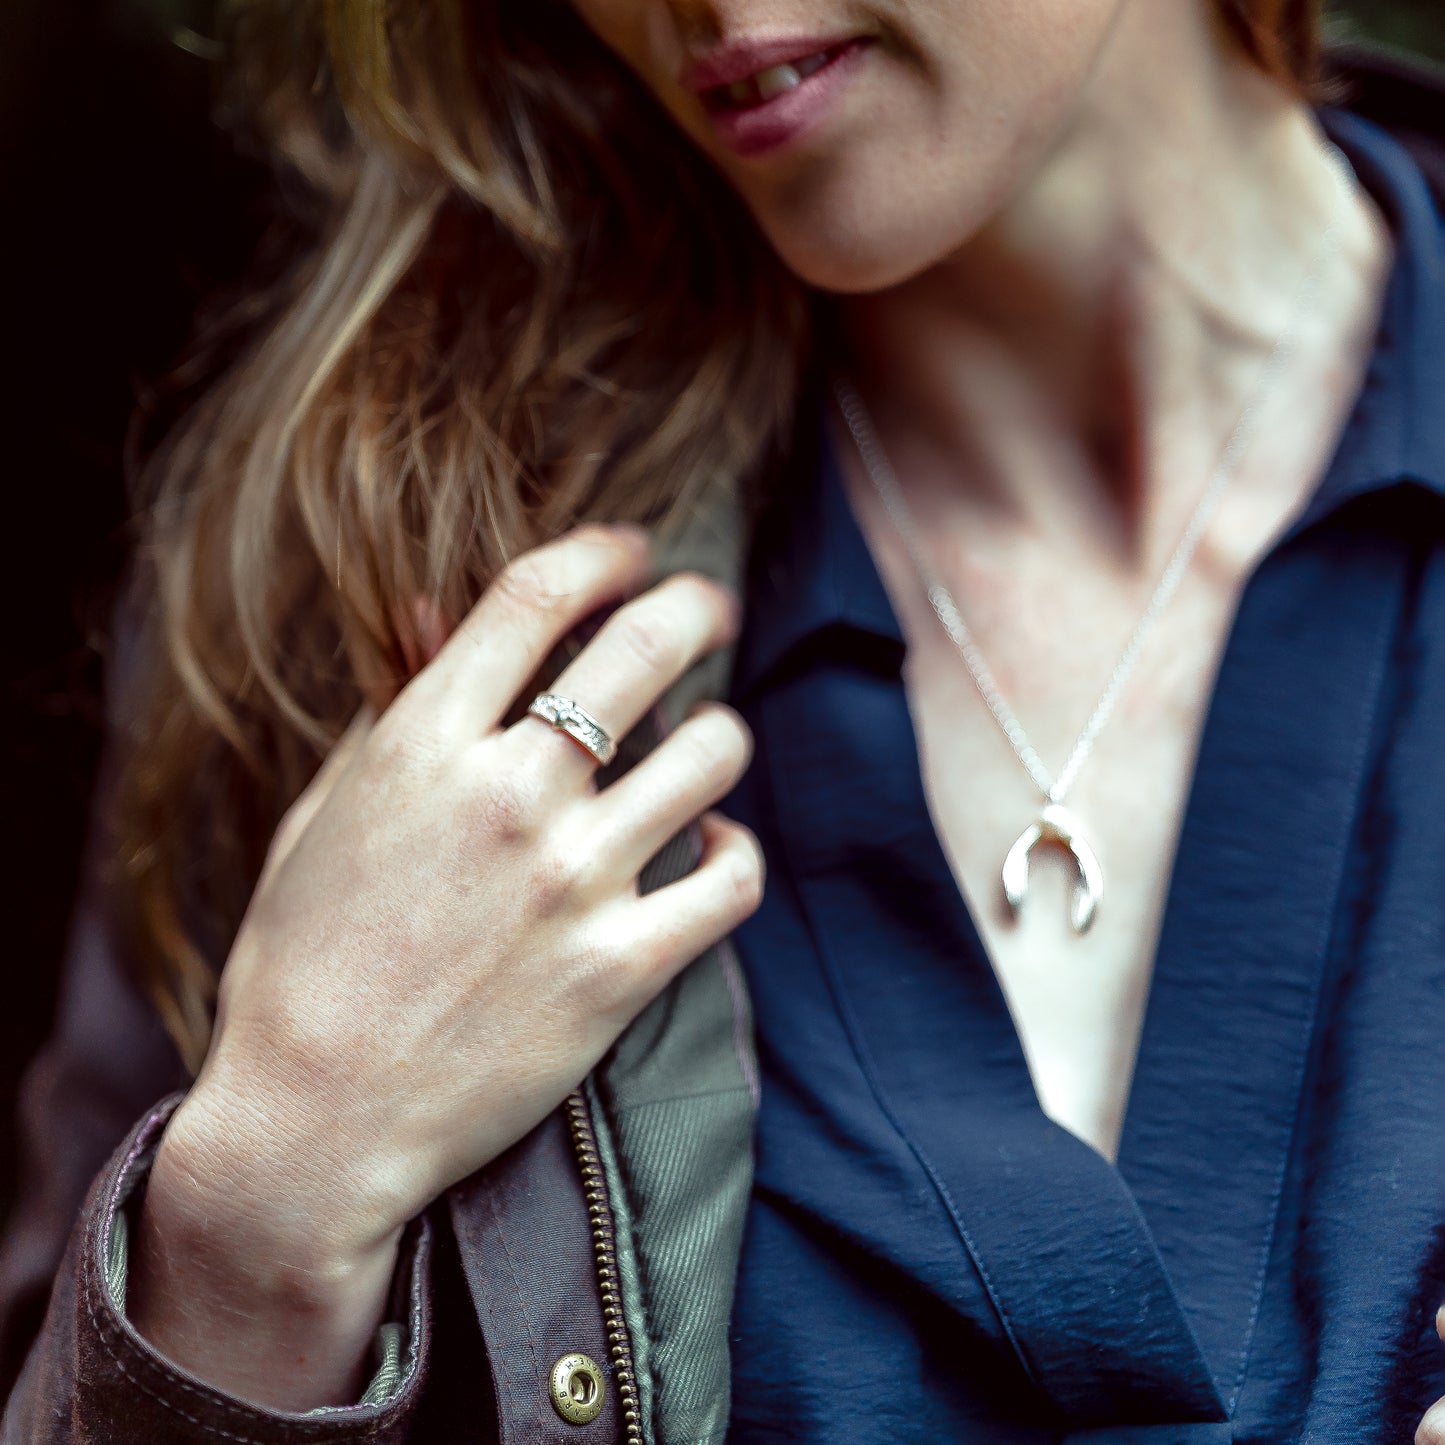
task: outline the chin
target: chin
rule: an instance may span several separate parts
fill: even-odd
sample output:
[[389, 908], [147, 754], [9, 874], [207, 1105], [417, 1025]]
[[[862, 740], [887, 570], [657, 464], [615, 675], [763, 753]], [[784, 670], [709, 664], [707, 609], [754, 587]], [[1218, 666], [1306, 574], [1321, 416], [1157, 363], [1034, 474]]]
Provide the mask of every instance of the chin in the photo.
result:
[[899, 206], [870, 208], [862, 215], [854, 208], [812, 208], [807, 214], [790, 213], [785, 219], [760, 214], [757, 219], [771, 246], [785, 265], [806, 284], [822, 291], [844, 295], [866, 295], [899, 286], [922, 274], [960, 250], [988, 222], [988, 206], [950, 206], [940, 215], [905, 203]]
[[904, 284], [966, 248], [989, 225], [1037, 161], [1038, 139], [1032, 124], [1003, 144], [981, 145], [960, 139], [943, 146], [920, 125], [865, 143], [838, 148], [792, 170], [786, 180], [760, 186], [752, 177], [738, 177], [738, 191], [768, 242], [784, 264], [808, 286], [842, 295], [867, 295]]
[[820, 246], [814, 236], [800, 239], [795, 247], [774, 242], [774, 246], [785, 265], [807, 285], [821, 291], [844, 296], [877, 293], [902, 284], [925, 271], [942, 257], [931, 252], [916, 254], [911, 247], [906, 253], [885, 244], [868, 244], [870, 237], [839, 247]]

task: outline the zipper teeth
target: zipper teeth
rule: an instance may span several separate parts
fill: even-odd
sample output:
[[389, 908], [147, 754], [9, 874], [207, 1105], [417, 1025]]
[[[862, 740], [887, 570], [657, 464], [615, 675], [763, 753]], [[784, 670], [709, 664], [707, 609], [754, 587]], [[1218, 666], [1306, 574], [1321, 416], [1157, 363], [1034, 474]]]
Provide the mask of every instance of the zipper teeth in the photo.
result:
[[621, 1402], [626, 1445], [642, 1445], [643, 1440], [632, 1350], [622, 1310], [615, 1240], [615, 1226], [588, 1104], [581, 1089], [568, 1096], [566, 1108], [572, 1140], [581, 1170], [609, 1353]]

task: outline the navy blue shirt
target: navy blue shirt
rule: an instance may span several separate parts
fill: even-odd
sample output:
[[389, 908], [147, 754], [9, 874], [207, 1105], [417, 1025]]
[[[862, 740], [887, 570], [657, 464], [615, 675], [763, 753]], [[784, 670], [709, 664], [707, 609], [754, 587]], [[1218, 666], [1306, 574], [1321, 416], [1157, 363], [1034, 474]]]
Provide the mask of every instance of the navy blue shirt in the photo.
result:
[[1306, 512], [1256, 568], [1244, 590], [1211, 700], [1173, 872], [1117, 1167], [1042, 1113], [1006, 1003], [930, 820], [902, 681], [902, 634], [824, 439], [766, 515], [755, 542], [733, 694], [757, 735], [757, 759], [729, 807], [759, 833], [770, 865], [765, 903], [735, 935], [756, 1001], [763, 1079], [757, 1169], [734, 1316], [734, 1442], [1182, 1445], [1406, 1442], [1445, 1380], [1432, 1317], [1445, 1295], [1445, 403], [1445, 224], [1419, 170], [1395, 140], [1356, 116], [1329, 114], [1328, 125], [1394, 226], [1399, 252], [1368, 377], [1336, 458]]

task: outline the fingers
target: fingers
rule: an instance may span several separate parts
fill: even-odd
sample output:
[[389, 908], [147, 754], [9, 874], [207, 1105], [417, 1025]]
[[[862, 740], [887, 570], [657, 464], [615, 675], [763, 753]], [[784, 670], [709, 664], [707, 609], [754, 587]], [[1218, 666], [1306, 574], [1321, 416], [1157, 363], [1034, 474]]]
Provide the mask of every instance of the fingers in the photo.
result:
[[750, 830], [714, 811], [699, 818], [703, 849], [697, 867], [686, 876], [627, 903], [611, 915], [609, 946], [625, 960], [629, 1005], [635, 1012], [652, 999], [683, 966], [713, 945], [755, 912], [762, 898], [764, 871], [761, 849]]
[[600, 793], [590, 807], [592, 846], [617, 884], [630, 882], [670, 838], [729, 793], [746, 770], [752, 755], [752, 735], [738, 714], [723, 704], [709, 703], [699, 707], [636, 766]]
[[[1415, 1445], [1445, 1445], [1445, 1398], [1434, 1404], [1426, 1414], [1415, 1435]], [[1435, 1319], [1436, 1333], [1445, 1342], [1445, 1305], [1437, 1311]]]
[[1415, 1435], [1415, 1445], [1445, 1445], [1445, 1398], [1432, 1406], [1422, 1421]]
[[[660, 697], [696, 660], [736, 636], [739, 609], [731, 592], [698, 573], [678, 573], [617, 610], [557, 679], [551, 690], [582, 705], [617, 742], [654, 706]], [[554, 745], [559, 766], [583, 774], [596, 765], [585, 750], [563, 736]], [[539, 745], [534, 733], [545, 736], [535, 719], [525, 719], [516, 726], [527, 729], [528, 746]]]
[[646, 581], [649, 553], [646, 535], [639, 527], [582, 527], [515, 560], [496, 578], [463, 621], [441, 645], [433, 661], [416, 676], [409, 690], [425, 706], [461, 707], [481, 734], [496, 726], [518, 692], [567, 633], [603, 604], [636, 591]]

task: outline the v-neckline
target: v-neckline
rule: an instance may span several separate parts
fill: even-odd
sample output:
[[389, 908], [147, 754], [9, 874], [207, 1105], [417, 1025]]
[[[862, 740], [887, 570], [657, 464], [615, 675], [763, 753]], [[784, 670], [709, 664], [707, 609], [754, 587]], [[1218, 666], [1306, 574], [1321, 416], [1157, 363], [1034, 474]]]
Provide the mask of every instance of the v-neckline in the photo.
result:
[[[1072, 1422], [1220, 1421], [1231, 1413], [1240, 1388], [1314, 1039], [1341, 876], [1402, 594], [1397, 549], [1354, 541], [1350, 556], [1329, 561], [1352, 569], [1350, 607], [1338, 605], [1338, 573], [1313, 550], [1281, 548], [1247, 586], [1227, 642], [1207, 714], [1171, 878], [1117, 1164], [1047, 1118], [1038, 1100], [1021, 1041], [968, 903], [953, 874], [927, 802], [915, 729], [900, 677], [854, 668], [841, 750], [771, 757], [781, 832], [840, 1012], [876, 1099], [938, 1193], [1024, 1367]], [[897, 622], [837, 471], [824, 479], [823, 505], [848, 511], [824, 522], [848, 554], [837, 558], [832, 585], [856, 590], [853, 606]], [[907, 899], [880, 897], [870, 887], [869, 853], [881, 847], [911, 860]], [[913, 966], [880, 970], [865, 940], [879, 935], [862, 914], [885, 912]], [[919, 1074], [953, 1041], [961, 1061], [956, 1077]], [[848, 790], [805, 788], [802, 780], [819, 766], [851, 779]], [[806, 818], [790, 802], [796, 796], [832, 797], [834, 816]], [[1271, 666], [1290, 638], [1306, 660], [1297, 672]], [[792, 705], [786, 687], [764, 702], [765, 712]], [[963, 1140], [939, 1129], [940, 1116], [956, 1119]]]

